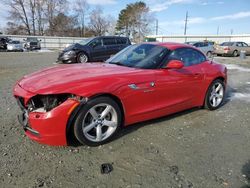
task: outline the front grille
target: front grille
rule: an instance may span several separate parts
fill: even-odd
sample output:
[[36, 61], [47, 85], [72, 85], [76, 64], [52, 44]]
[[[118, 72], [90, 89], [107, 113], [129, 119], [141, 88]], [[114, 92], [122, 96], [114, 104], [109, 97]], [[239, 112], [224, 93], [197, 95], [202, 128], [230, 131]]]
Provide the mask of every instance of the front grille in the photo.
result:
[[30, 46], [37, 46], [38, 43], [36, 42], [30, 42]]

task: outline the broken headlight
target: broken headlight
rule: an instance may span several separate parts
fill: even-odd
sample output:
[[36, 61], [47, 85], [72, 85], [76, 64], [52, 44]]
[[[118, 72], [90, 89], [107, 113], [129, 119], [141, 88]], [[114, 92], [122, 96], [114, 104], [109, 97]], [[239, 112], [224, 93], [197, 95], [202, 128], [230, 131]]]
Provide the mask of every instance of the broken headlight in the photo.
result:
[[29, 101], [27, 105], [28, 107], [28, 111], [31, 112], [47, 112], [58, 106], [64, 102], [68, 99], [70, 98], [72, 99], [81, 100], [82, 97], [79, 97], [75, 95], [71, 94], [52, 94], [50, 95], [37, 95], [31, 98]]

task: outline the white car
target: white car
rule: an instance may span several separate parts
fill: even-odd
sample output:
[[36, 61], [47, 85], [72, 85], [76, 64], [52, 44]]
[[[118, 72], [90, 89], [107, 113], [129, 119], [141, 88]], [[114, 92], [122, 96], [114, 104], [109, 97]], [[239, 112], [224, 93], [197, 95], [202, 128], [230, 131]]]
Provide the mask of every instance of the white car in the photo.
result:
[[23, 52], [23, 46], [20, 41], [10, 41], [9, 43], [8, 41], [7, 47], [7, 51], [19, 51]]

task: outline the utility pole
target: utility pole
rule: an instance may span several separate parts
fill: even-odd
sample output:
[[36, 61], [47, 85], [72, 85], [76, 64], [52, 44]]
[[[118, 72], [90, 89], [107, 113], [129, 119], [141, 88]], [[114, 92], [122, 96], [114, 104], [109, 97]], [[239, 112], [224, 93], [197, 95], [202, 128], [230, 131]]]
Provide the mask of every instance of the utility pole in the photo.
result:
[[233, 32], [233, 29], [231, 29], [230, 33], [232, 36]]
[[185, 36], [187, 32], [187, 28], [188, 16], [188, 10], [186, 13], [185, 24], [184, 30], [184, 34]]
[[218, 25], [217, 30], [217, 37], [219, 34], [220, 27]]
[[157, 37], [158, 34], [158, 19], [156, 19], [156, 28], [155, 33]]

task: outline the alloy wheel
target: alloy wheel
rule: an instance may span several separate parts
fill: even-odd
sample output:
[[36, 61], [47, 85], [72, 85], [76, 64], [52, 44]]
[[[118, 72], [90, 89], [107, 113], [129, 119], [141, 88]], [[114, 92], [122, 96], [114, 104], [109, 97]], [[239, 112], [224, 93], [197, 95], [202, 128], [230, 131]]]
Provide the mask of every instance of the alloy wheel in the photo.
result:
[[93, 142], [101, 142], [105, 140], [111, 136], [114, 133], [118, 126], [118, 116], [116, 111], [114, 107], [113, 108], [110, 104], [102, 103], [96, 105], [89, 109], [82, 121], [82, 128], [84, 136], [89, 140]]
[[216, 82], [212, 87], [211, 94], [210, 92], [209, 102], [211, 106], [215, 108], [219, 106], [221, 103], [223, 99], [224, 95], [224, 90], [223, 86], [220, 82]]
[[81, 54], [79, 57], [80, 63], [86, 63], [88, 61], [88, 57], [84, 54]]

